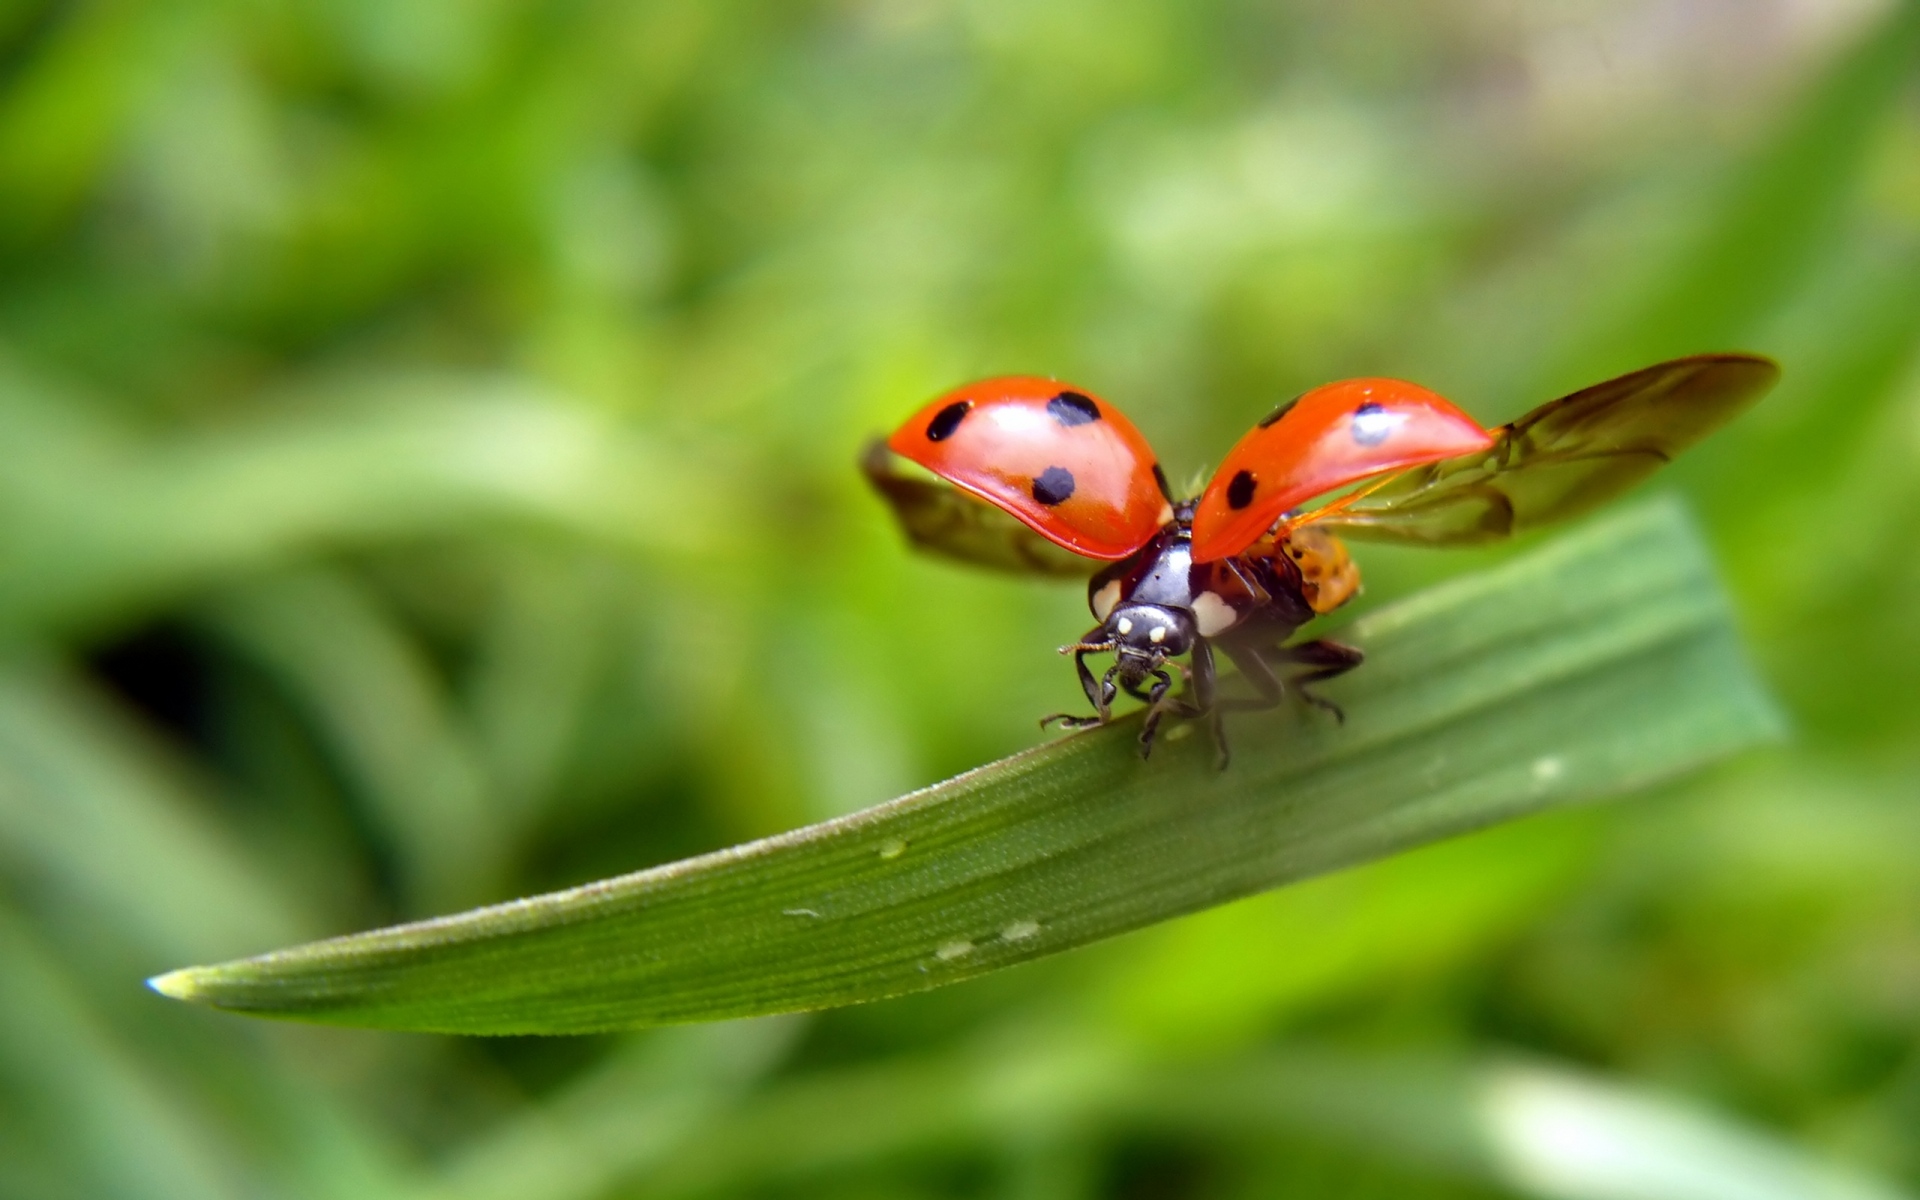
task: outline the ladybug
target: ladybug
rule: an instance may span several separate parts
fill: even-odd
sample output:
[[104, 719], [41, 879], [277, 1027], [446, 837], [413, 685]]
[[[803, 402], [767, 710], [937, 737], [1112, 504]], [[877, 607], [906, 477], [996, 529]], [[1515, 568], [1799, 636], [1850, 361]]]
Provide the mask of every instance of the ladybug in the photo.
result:
[[[1032, 574], [1086, 576], [1095, 627], [1068, 647], [1092, 715], [1053, 714], [1041, 721], [1076, 728], [1105, 724], [1121, 691], [1147, 705], [1138, 740], [1146, 756], [1165, 717], [1208, 720], [1221, 766], [1227, 765], [1224, 712], [1276, 706], [1288, 691], [1344, 720], [1344, 713], [1308, 688], [1360, 665], [1362, 652], [1326, 638], [1290, 641], [1301, 627], [1347, 602], [1360, 590], [1360, 572], [1338, 536], [1447, 547], [1493, 541], [1584, 512], [1627, 489], [1760, 398], [1779, 378], [1776, 363], [1754, 354], [1712, 354], [1667, 361], [1556, 399], [1504, 426], [1486, 429], [1446, 399], [1414, 383], [1384, 378], [1351, 379], [1317, 387], [1274, 409], [1235, 445], [1197, 498], [1177, 499], [1145, 436], [1113, 406], [1085, 388], [1048, 378], [1009, 375], [968, 384], [933, 399], [863, 457], [862, 468], [916, 546], [953, 559]], [[1233, 663], [1254, 694], [1227, 700], [1218, 692], [1216, 649]], [[945, 483], [900, 472], [896, 455], [923, 467]], [[1113, 653], [1113, 664], [1097, 676], [1086, 657]]]

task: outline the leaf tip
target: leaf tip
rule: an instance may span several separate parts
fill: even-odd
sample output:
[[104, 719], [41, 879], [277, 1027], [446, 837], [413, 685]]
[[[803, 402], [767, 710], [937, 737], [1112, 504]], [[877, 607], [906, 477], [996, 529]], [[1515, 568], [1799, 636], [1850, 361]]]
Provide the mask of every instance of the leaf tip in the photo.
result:
[[200, 972], [195, 968], [183, 968], [157, 975], [146, 980], [146, 986], [156, 993], [173, 999], [194, 1002], [205, 1002], [208, 998], [199, 985], [197, 977]]

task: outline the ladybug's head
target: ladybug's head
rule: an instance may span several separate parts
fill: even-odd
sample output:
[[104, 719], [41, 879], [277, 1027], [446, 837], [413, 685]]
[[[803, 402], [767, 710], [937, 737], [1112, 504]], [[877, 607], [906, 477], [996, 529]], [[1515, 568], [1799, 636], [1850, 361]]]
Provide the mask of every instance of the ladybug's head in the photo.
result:
[[1117, 668], [1124, 684], [1136, 685], [1165, 661], [1188, 652], [1198, 635], [1192, 615], [1182, 608], [1152, 604], [1134, 603], [1117, 606], [1103, 623], [1103, 633], [1114, 649]]

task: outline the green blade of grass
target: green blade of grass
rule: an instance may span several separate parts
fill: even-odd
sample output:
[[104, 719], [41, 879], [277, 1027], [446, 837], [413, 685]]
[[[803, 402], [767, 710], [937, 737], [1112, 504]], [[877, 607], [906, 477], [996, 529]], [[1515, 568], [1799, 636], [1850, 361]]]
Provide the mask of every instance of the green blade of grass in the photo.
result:
[[200, 589], [327, 549], [416, 539], [492, 523], [563, 530], [650, 558], [687, 561], [702, 554], [705, 512], [665, 520], [699, 476], [645, 437], [516, 381], [435, 376], [278, 396], [286, 414], [168, 439], [147, 440], [59, 412], [62, 395], [0, 364], [0, 428], [16, 451], [0, 468], [0, 494], [17, 518], [0, 527], [0, 638], [108, 626]]
[[[876, 1162], [900, 1162], [969, 1145], [999, 1146], [1094, 1128], [1122, 1128], [1135, 1138], [1165, 1138], [1183, 1145], [1233, 1144], [1332, 1149], [1351, 1165], [1387, 1166], [1448, 1187], [1361, 1191], [1367, 1195], [1467, 1195], [1533, 1196], [1545, 1200], [1911, 1200], [1910, 1194], [1770, 1131], [1621, 1076], [1607, 1077], [1555, 1062], [1495, 1052], [1400, 1048], [1388, 1055], [1304, 1041], [1224, 1056], [1162, 1058], [1092, 1029], [1044, 1021], [993, 1026], [955, 1051], [800, 1073], [764, 1088], [662, 1157], [632, 1163], [620, 1193], [654, 1200], [752, 1194], [786, 1188], [805, 1195]], [[1311, 1186], [1274, 1194], [1321, 1194]]]
[[1326, 690], [1349, 714], [1344, 727], [1311, 710], [1251, 714], [1233, 723], [1234, 765], [1216, 773], [1205, 736], [1171, 736], [1148, 763], [1138, 757], [1132, 719], [1038, 748], [856, 814], [736, 848], [549, 895], [156, 978], [162, 993], [247, 1013], [351, 1025], [474, 1033], [579, 1032], [807, 1009], [864, 1001], [940, 986], [1286, 883], [1541, 809], [1638, 788], [1752, 745], [1778, 728], [1772, 708], [1745, 664], [1700, 539], [1676, 507], [1658, 503], [1619, 512], [1494, 569], [1451, 582], [1364, 617], [1343, 634], [1369, 652], [1367, 665]]
[[1692, 247], [1680, 257], [1663, 288], [1636, 317], [1624, 361], [1655, 360], [1666, 353], [1692, 353], [1694, 347], [1747, 342], [1755, 324], [1796, 285], [1834, 236], [1872, 158], [1873, 145], [1920, 69], [1920, 5], [1890, 6], [1825, 73], [1758, 156], [1735, 175]]

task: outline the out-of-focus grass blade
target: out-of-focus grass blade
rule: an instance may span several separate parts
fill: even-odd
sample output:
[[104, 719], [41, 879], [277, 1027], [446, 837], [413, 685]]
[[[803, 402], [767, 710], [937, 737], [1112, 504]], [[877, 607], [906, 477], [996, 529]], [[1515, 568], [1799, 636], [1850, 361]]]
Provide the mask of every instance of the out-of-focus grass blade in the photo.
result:
[[522, 825], [537, 815], [559, 786], [586, 721], [596, 710], [593, 688], [604, 665], [615, 612], [631, 612], [631, 597], [618, 591], [613, 573], [584, 555], [561, 549], [515, 556], [513, 569], [503, 573], [501, 594], [478, 641], [467, 692], [476, 749], [504, 813]]
[[1835, 231], [1846, 201], [1856, 192], [1874, 139], [1920, 66], [1920, 6], [1902, 3], [1871, 26], [1851, 51], [1840, 57], [1782, 128], [1775, 141], [1736, 180], [1691, 254], [1681, 261], [1665, 290], [1640, 318], [1650, 359], [1675, 346], [1678, 354], [1737, 341], [1787, 292]]
[[[1563, 324], [1566, 342], [1511, 384], [1508, 405], [1483, 417], [1514, 415], [1545, 397], [1661, 359], [1726, 347], [1765, 352], [1788, 364], [1787, 390], [1805, 389], [1806, 346], [1782, 338], [1781, 309], [1806, 300], [1808, 281], [1864, 241], [1875, 258], [1888, 254], [1884, 235], [1860, 239], [1858, 219], [1849, 212], [1873, 176], [1876, 152], [1920, 68], [1920, 6], [1899, 3], [1861, 24], [1861, 31], [1794, 100], [1755, 151], [1689, 206], [1688, 231], [1644, 274], [1632, 267], [1608, 275], [1610, 285], [1626, 287], [1614, 298]], [[1889, 306], [1867, 319], [1870, 327], [1902, 312]], [[1553, 276], [1555, 286], [1564, 286], [1565, 266]], [[1729, 454], [1725, 448], [1702, 455], [1711, 459]], [[1783, 403], [1770, 400], [1768, 410], [1778, 415]]]
[[1133, 721], [1065, 739], [845, 818], [650, 871], [438, 920], [322, 942], [240, 962], [176, 971], [153, 982], [165, 994], [251, 1013], [357, 1025], [480, 1033], [585, 1031], [823, 1007], [933, 988], [1292, 881], [1540, 809], [1631, 789], [1713, 760], [1768, 737], [1777, 720], [1743, 660], [1701, 543], [1676, 507], [1655, 505], [1624, 511], [1485, 573], [1454, 581], [1364, 617], [1347, 632], [1371, 660], [1330, 691], [1350, 714], [1344, 728], [1310, 712], [1257, 713], [1233, 724], [1235, 764], [1217, 773], [1204, 735], [1170, 739], [1149, 763], [1137, 757]]
[[622, 1194], [664, 1198], [737, 1194], [806, 1185], [883, 1162], [1091, 1127], [1176, 1137], [1185, 1142], [1317, 1144], [1431, 1178], [1471, 1181], [1551, 1200], [1907, 1200], [1899, 1189], [1812, 1155], [1776, 1135], [1650, 1092], [1630, 1080], [1595, 1076], [1543, 1061], [1428, 1053], [1365, 1055], [1313, 1046], [1171, 1061], [1084, 1026], [1044, 1023], [992, 1029], [957, 1052], [819, 1072], [776, 1083], [748, 1099], [661, 1160], [627, 1175]]
[[1724, 1120], [1712, 1113], [1595, 1078], [1533, 1064], [1508, 1064], [1489, 1068], [1481, 1074], [1477, 1110], [1483, 1135], [1496, 1157], [1498, 1174], [1531, 1194], [1558, 1200], [1614, 1200], [1619, 1197], [1659, 1197], [1663, 1200], [1719, 1200], [1726, 1197], [1781, 1200], [1901, 1200], [1901, 1193], [1872, 1179], [1852, 1175], [1799, 1153], [1795, 1148]]
[[27, 60], [0, 97], [0, 197], [0, 237], [13, 244], [47, 234], [49, 224], [77, 204], [110, 156], [116, 136], [124, 133], [126, 122], [141, 109], [142, 78], [153, 69], [156, 35], [164, 18], [156, 13], [104, 10], [87, 12], [48, 31], [47, 44]]
[[1141, 931], [1088, 954], [1095, 980], [1084, 989], [1092, 1013], [1118, 1024], [1142, 1044], [1190, 1049], [1242, 1044], [1301, 1010], [1317, 1010], [1344, 997], [1416, 987], [1435, 973], [1480, 955], [1529, 926], [1591, 868], [1592, 847], [1605, 823], [1584, 812], [1553, 819], [1514, 823], [1473, 837], [1451, 840]]
[[139, 1200], [195, 1196], [215, 1200], [247, 1194], [226, 1164], [230, 1149], [168, 1092], [163, 1079], [145, 1071], [89, 1013], [84, 998], [10, 911], [0, 908], [0, 1012], [0, 1084], [31, 1081], [21, 1092], [32, 1097], [26, 1122], [37, 1153], [55, 1165], [75, 1195], [116, 1196]]
[[[51, 472], [35, 468], [42, 447], [20, 446], [0, 477], [0, 489], [17, 513], [0, 534], [0, 630], [73, 626], [106, 619], [172, 598], [195, 586], [315, 550], [435, 533], [490, 519], [555, 525], [644, 552], [695, 551], [715, 506], [682, 512], [690, 481], [685, 465], [610, 423], [511, 383], [446, 379], [376, 388], [331, 412], [318, 412], [141, 447], [136, 441], [92, 448], [91, 470]], [[88, 457], [88, 446], [54, 447], [68, 458]]]
[[186, 778], [171, 776], [162, 755], [104, 701], [45, 662], [13, 662], [0, 669], [0, 864], [56, 893], [71, 892], [162, 957], [187, 947], [246, 946], [262, 937], [295, 937], [312, 928], [312, 918], [256, 870], [238, 846], [194, 802]]
[[995, 1029], [957, 1053], [818, 1072], [764, 1089], [660, 1163], [627, 1178], [627, 1193], [662, 1200], [815, 1184], [839, 1171], [1052, 1131], [1097, 1127], [1176, 1137], [1184, 1142], [1316, 1144], [1437, 1179], [1473, 1182], [1544, 1200], [1909, 1200], [1898, 1188], [1808, 1153], [1791, 1142], [1707, 1110], [1652, 1093], [1632, 1081], [1574, 1071], [1550, 1062], [1414, 1053], [1372, 1056], [1312, 1046], [1211, 1058], [1163, 1059], [1084, 1027], [1044, 1024]]
[[[213, 818], [192, 774], [81, 682], [48, 663], [14, 661], [0, 671], [0, 867], [31, 907], [18, 918], [0, 906], [0, 1095], [12, 1091], [32, 1121], [17, 1121], [0, 1103], [0, 1126], [59, 1164], [54, 1175], [68, 1183], [47, 1195], [219, 1196], [237, 1188], [209, 1183], [250, 1139], [272, 1140], [276, 1150], [260, 1156], [299, 1181], [298, 1194], [369, 1199], [394, 1193], [378, 1184], [399, 1174], [382, 1156], [383, 1146], [291, 1060], [274, 1061], [279, 1042], [182, 1043], [178, 1021], [125, 1021], [111, 1003], [138, 999], [123, 990], [126, 972], [210, 949], [238, 952], [261, 941], [306, 935], [316, 920], [281, 882], [264, 876]], [[208, 1083], [249, 1114], [245, 1122], [223, 1122], [220, 1106], [189, 1112], [182, 1098]], [[0, 1145], [6, 1183], [27, 1170]], [[113, 988], [104, 1009], [91, 987]]]
[[202, 608], [209, 627], [271, 672], [322, 735], [339, 769], [363, 797], [369, 819], [397, 864], [406, 898], [427, 908], [475, 903], [485, 898], [504, 865], [506, 821], [486, 793], [483, 776], [449, 702], [417, 648], [349, 575], [315, 570], [283, 573], [227, 589]]
[[692, 1138], [721, 1122], [763, 1076], [783, 1059], [806, 1023], [804, 1018], [779, 1018], [662, 1030], [634, 1036], [634, 1042], [526, 1118], [491, 1134], [476, 1148], [455, 1158], [414, 1200], [512, 1200], [533, 1195], [548, 1200], [578, 1200], [607, 1195], [620, 1181], [663, 1163]]

